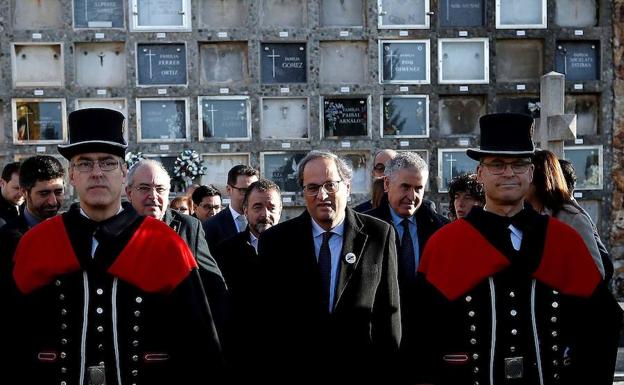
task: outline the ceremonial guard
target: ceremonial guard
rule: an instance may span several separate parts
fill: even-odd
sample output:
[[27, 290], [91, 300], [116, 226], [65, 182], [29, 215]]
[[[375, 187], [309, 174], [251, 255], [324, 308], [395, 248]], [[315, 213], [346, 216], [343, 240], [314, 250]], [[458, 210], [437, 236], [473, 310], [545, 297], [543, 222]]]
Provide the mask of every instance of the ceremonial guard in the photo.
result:
[[121, 193], [126, 174], [126, 167], [123, 160], [126, 146], [123, 136], [124, 117], [121, 113], [106, 109], [84, 109], [72, 112], [68, 118], [70, 140], [68, 145], [59, 145], [59, 152], [70, 161], [69, 176], [81, 202], [68, 212], [43, 222], [25, 234], [17, 247], [13, 277], [19, 291], [15, 308], [5, 314], [16, 319], [17, 328], [10, 332], [6, 373], [10, 373], [11, 384], [98, 385], [143, 384], [148, 385], [218, 383], [223, 367], [219, 345], [207, 300], [204, 294], [194, 257], [184, 241], [164, 223], [153, 218], [140, 216], [129, 206], [121, 206]]
[[480, 162], [477, 170], [478, 180], [483, 183], [486, 197], [485, 208], [474, 207], [465, 219], [459, 219], [438, 231], [428, 241], [419, 269], [419, 278], [423, 288], [417, 302], [420, 313], [416, 329], [419, 336], [412, 347], [413, 384], [458, 385], [477, 384], [502, 385], [606, 385], [612, 382], [622, 312], [608, 291], [596, 266], [580, 235], [572, 228], [554, 218], [540, 215], [524, 203], [523, 199], [532, 179], [534, 167], [530, 159], [535, 149], [530, 136], [533, 118], [517, 114], [492, 114], [481, 117], [481, 149], [468, 149], [467, 155]]

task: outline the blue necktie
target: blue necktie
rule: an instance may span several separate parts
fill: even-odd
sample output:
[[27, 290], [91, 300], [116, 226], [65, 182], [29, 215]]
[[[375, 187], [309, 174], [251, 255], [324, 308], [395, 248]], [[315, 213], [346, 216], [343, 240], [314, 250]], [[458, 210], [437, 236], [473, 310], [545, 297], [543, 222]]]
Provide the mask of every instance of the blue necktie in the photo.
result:
[[333, 234], [332, 232], [323, 232], [323, 238], [322, 243], [320, 248], [318, 261], [321, 278], [322, 292], [322, 299], [325, 310], [326, 308], [329, 312], [330, 296], [331, 272], [331, 254], [329, 246], [329, 240]]
[[401, 223], [403, 230], [399, 253], [400, 263], [399, 269], [402, 273], [402, 276], [409, 282], [415, 279], [416, 273], [416, 265], [414, 248], [409, 226], [410, 221], [406, 218]]

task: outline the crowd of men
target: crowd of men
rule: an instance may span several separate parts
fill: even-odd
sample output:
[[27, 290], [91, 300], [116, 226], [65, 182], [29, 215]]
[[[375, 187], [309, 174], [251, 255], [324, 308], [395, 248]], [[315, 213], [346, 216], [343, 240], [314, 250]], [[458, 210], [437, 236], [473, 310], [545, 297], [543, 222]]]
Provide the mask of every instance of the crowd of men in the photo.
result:
[[533, 185], [535, 149], [531, 137], [532, 119], [519, 114], [492, 114], [481, 117], [481, 146], [466, 153], [479, 162], [475, 175], [460, 176], [450, 184], [452, 221], [436, 212], [435, 205], [424, 197], [429, 175], [429, 165], [415, 152], [386, 149], [375, 152], [372, 175], [373, 196], [355, 209], [348, 206], [353, 171], [343, 159], [328, 151], [312, 150], [299, 162], [297, 176], [306, 207], [300, 216], [280, 222], [282, 207], [280, 187], [246, 164], [235, 166], [228, 173], [226, 192], [231, 204], [223, 208], [221, 193], [212, 186], [196, 186], [189, 196], [170, 203], [171, 178], [160, 162], [145, 159], [126, 169], [123, 114], [111, 110], [94, 108], [74, 111], [68, 115], [69, 143], [57, 146], [59, 153], [69, 161], [68, 178], [79, 200], [59, 214], [65, 195], [65, 170], [55, 157], [40, 154], [4, 167], [0, 184], [0, 242], [0, 296], [4, 309], [2, 377], [9, 383], [71, 385], [271, 383], [276, 384], [415, 384], [604, 385], [612, 383], [622, 312], [608, 289], [608, 276], [599, 266], [609, 258], [596, 259], [579, 231], [551, 215], [543, 215], [526, 202]]

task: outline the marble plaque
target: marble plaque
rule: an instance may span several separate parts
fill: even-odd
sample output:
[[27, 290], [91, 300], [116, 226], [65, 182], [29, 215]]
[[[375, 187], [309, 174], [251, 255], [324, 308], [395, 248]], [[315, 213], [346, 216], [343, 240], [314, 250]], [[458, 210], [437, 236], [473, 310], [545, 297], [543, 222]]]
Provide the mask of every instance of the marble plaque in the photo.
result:
[[365, 0], [343, 0], [339, 1], [333, 0], [321, 0], [321, 6], [320, 25], [326, 27], [355, 27], [364, 25], [365, 15]]
[[63, 142], [65, 137], [65, 101], [58, 99], [30, 100], [24, 99], [14, 99], [12, 103], [13, 114], [14, 138], [14, 143], [34, 143], [38, 142], [57, 143]]
[[582, 41], [558, 41], [555, 54], [555, 72], [564, 73], [566, 81], [583, 81], [600, 80], [600, 53], [599, 55], [600, 46], [598, 42]]
[[262, 98], [261, 103], [262, 107], [262, 123], [260, 129], [260, 135], [262, 139], [309, 139], [309, 111], [307, 98]]
[[187, 84], [186, 48], [184, 44], [137, 44], [137, 65], [138, 85], [183, 85]]
[[502, 112], [519, 113], [533, 116], [538, 118], [539, 112], [537, 103], [539, 103], [539, 96], [498, 96], [496, 103], [496, 112]]
[[598, 8], [596, 0], [555, 0], [555, 13], [554, 20], [556, 25], [560, 27], [580, 28], [598, 26]]
[[261, 43], [261, 75], [262, 83], [266, 84], [283, 83], [307, 83], [307, 75], [306, 43]]
[[246, 43], [231, 42], [225, 43], [209, 43], [200, 45], [200, 64], [201, 68], [200, 75], [200, 80], [201, 84], [225, 84], [241, 82], [246, 82], [248, 79], [248, 48]]
[[323, 137], [327, 138], [331, 138], [355, 136], [367, 136], [369, 124], [369, 97], [343, 97], [329, 96], [323, 98]]
[[201, 28], [211, 29], [234, 28], [238, 28], [246, 26], [247, 19], [249, 14], [249, 0], [204, 0], [199, 2], [199, 22]]
[[380, 83], [428, 84], [430, 82], [429, 65], [430, 67], [429, 40], [413, 40], [397, 41], [381, 40], [379, 57], [380, 63]]
[[368, 193], [370, 188], [370, 170], [367, 164], [367, 154], [358, 152], [350, 153], [338, 152], [337, 155], [344, 159], [347, 164], [352, 168], [353, 173], [351, 181], [351, 193]]
[[366, 83], [368, 79], [368, 61], [367, 50], [368, 46], [367, 42], [320, 42], [321, 59], [320, 70], [320, 83], [326, 83], [347, 84], [362, 83]]
[[248, 97], [200, 97], [199, 101], [200, 131], [200, 139], [249, 139], [251, 135], [250, 106]]
[[124, 28], [124, 5], [123, 0], [73, 0], [74, 22], [74, 28]]
[[42, 86], [59, 87], [64, 85], [64, 72], [62, 48], [61, 44], [49, 43], [51, 44], [14, 44], [12, 53], [13, 69], [13, 83], [15, 87], [33, 87]]
[[381, 133], [383, 137], [428, 137], [429, 133], [429, 114], [428, 109], [429, 103], [428, 96], [424, 95], [411, 95], [407, 96], [382, 96], [382, 110]]
[[307, 2], [299, 0], [264, 0], [260, 2], [260, 23], [262, 27], [284, 27], [305, 28], [307, 25]]
[[297, 179], [297, 168], [299, 163], [308, 152], [283, 152], [273, 153], [271, 152], [261, 153], [261, 173], [263, 177], [273, 181], [278, 185], [283, 193], [294, 193], [302, 191]]
[[478, 121], [480, 116], [486, 114], [486, 104], [485, 97], [481, 96], [441, 96], [438, 105], [438, 114], [440, 121], [439, 127], [441, 135], [479, 135], [479, 125]]
[[465, 149], [438, 149], [438, 174], [440, 182], [438, 185], [438, 192], [448, 192], [448, 185], [453, 178], [460, 175], [468, 173], [474, 173], [477, 167], [478, 162], [468, 157]]
[[201, 184], [204, 185], [212, 184], [224, 194], [226, 191], [228, 171], [233, 167], [240, 164], [250, 165], [249, 161], [250, 155], [243, 153], [238, 153], [224, 154], [221, 153], [217, 154], [202, 154], [203, 163], [206, 168], [206, 173], [201, 178]]
[[137, 102], [137, 114], [139, 117], [139, 141], [184, 141], [188, 139], [189, 135], [188, 114], [187, 109], [186, 100], [161, 99], [139, 99]]
[[546, 28], [546, 0], [500, 0], [496, 2], [496, 20], [497, 28], [510, 28], [514, 29], [523, 28]]
[[474, 39], [438, 39], [439, 49], [439, 83], [444, 84], [483, 84], [489, 82], [489, 51], [487, 39], [476, 38]]
[[497, 40], [496, 45], [496, 80], [500, 82], [515, 82], [519, 83], [530, 82], [539, 82], [541, 77], [544, 73], [544, 53], [543, 40], [533, 39], [516, 39], [512, 40]]
[[425, 0], [378, 0], [379, 8], [378, 28], [429, 28], [429, 17], [426, 15], [429, 10], [429, 1]]
[[582, 136], [593, 136], [601, 133], [599, 129], [599, 114], [601, 113], [600, 104], [600, 97], [597, 95], [572, 95], [566, 95], [565, 104], [565, 114], [577, 114], [577, 137]]
[[441, 27], [479, 27], [484, 25], [484, 19], [485, 9], [484, 0], [439, 0], [439, 22]]
[[[11, 0], [13, 13], [13, 28], [16, 30], [39, 30], [58, 29], [63, 28], [63, 16], [64, 8], [61, 0]], [[7, 1], [2, 2], [7, 4]]]
[[603, 186], [603, 151], [602, 146], [576, 146], [574, 147], [564, 147], [564, 158], [568, 160], [573, 164], [577, 178], [576, 190], [601, 190]]
[[136, 3], [136, 13], [134, 18], [135, 22], [134, 29], [150, 29], [156, 27], [163, 29], [177, 29], [189, 27], [190, 11], [189, 6], [190, 1], [186, 0], [130, 0]]
[[127, 68], [125, 50], [123, 42], [113, 42], [111, 43], [76, 43], [74, 52], [76, 63], [76, 80], [79, 85], [85, 87], [121, 87], [126, 85], [126, 78]]

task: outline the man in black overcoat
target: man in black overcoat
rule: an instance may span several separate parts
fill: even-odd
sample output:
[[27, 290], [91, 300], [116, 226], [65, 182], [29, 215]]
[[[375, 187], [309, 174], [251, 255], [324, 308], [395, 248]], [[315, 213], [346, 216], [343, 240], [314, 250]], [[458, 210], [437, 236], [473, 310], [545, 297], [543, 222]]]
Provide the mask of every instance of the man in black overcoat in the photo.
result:
[[612, 385], [622, 312], [607, 288], [581, 237], [574, 229], [552, 217], [540, 215], [523, 202], [532, 180], [534, 167], [530, 161], [534, 148], [531, 138], [533, 118], [519, 114], [490, 114], [480, 118], [481, 148], [467, 150], [468, 156], [478, 161], [477, 177], [484, 187], [486, 202], [484, 207], [474, 207], [466, 217], [447, 225], [431, 237], [426, 246], [419, 268], [419, 282], [423, 289], [417, 298], [417, 306], [421, 310], [415, 330], [418, 334], [410, 359], [413, 365], [411, 384], [459, 385], [478, 384], [525, 385]]
[[263, 328], [265, 340], [260, 349], [267, 381], [275, 383], [304, 383], [391, 384], [395, 373], [394, 366], [401, 333], [395, 238], [394, 231], [387, 223], [347, 208], [352, 172], [345, 162], [333, 153], [322, 151], [313, 151], [301, 160], [298, 169], [298, 179], [304, 195], [306, 211], [298, 217], [277, 225], [263, 233], [259, 245], [259, 255], [262, 261], [262, 300], [263, 312], [258, 322]]
[[[415, 299], [418, 294], [416, 286], [416, 271], [427, 241], [436, 231], [450, 221], [436, 212], [430, 201], [424, 201], [424, 193], [429, 174], [426, 162], [417, 154], [413, 152], [401, 152], [386, 163], [384, 180], [387, 197], [379, 207], [365, 213], [390, 223], [395, 231], [397, 239], [397, 250], [401, 304], [402, 328], [402, 343], [406, 344], [413, 338], [412, 333], [416, 317], [419, 317], [419, 312], [415, 307]], [[405, 231], [407, 225], [409, 231]]]
[[258, 180], [259, 175], [258, 171], [246, 165], [237, 165], [228, 171], [227, 187], [226, 187], [230, 202], [229, 206], [203, 223], [208, 245], [211, 251], [221, 242], [244, 230], [247, 224], [243, 211], [242, 204], [245, 193], [250, 184]]
[[210, 309], [204, 293], [194, 257], [185, 242], [167, 225], [151, 217], [139, 216], [131, 206], [121, 206], [121, 194], [127, 171], [123, 160], [126, 147], [123, 135], [124, 115], [114, 110], [93, 108], [74, 111], [68, 115], [69, 144], [59, 146], [59, 152], [70, 161], [69, 178], [81, 202], [66, 213], [38, 224], [23, 236], [16, 250], [13, 277], [17, 292], [14, 309], [6, 314], [16, 326], [4, 348], [12, 353], [0, 364], [8, 383], [33, 384], [101, 385], [140, 384], [154, 385], [220, 383], [223, 371], [222, 356]]
[[24, 197], [19, 185], [19, 176], [20, 162], [12, 162], [4, 165], [0, 181], [0, 228], [10, 221], [18, 217], [20, 214], [23, 207]]
[[197, 261], [200, 275], [212, 312], [217, 328], [220, 332], [224, 319], [227, 287], [221, 272], [208, 248], [201, 222], [196, 218], [178, 212], [167, 207], [171, 183], [170, 176], [161, 163], [154, 160], [144, 159], [134, 164], [128, 172], [127, 178], [126, 195], [133, 207], [139, 214], [153, 217], [164, 222], [178, 234], [186, 243]]
[[229, 375], [230, 382], [235, 384], [254, 381], [255, 372], [254, 368], [257, 363], [255, 353], [250, 347], [250, 342], [254, 339], [252, 326], [262, 314], [262, 302], [258, 295], [258, 289], [261, 284], [261, 278], [258, 273], [262, 267], [262, 262], [257, 253], [258, 241], [264, 231], [277, 224], [280, 219], [282, 207], [280, 189], [274, 182], [266, 179], [260, 179], [250, 185], [243, 200], [243, 210], [248, 222], [248, 226], [245, 230], [222, 242], [217, 246], [216, 257], [228, 285], [228, 314], [221, 340], [228, 364], [230, 368]]

